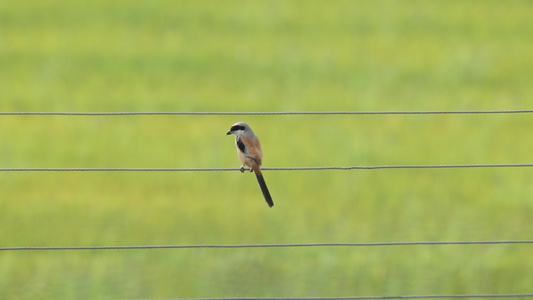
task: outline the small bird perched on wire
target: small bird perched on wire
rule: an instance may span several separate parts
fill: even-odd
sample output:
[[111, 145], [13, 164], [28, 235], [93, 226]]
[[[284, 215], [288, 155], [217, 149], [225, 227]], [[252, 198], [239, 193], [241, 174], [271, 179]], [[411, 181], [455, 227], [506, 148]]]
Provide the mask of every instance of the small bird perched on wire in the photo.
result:
[[227, 132], [227, 136], [231, 134], [235, 135], [235, 142], [237, 149], [238, 155], [242, 163], [240, 170], [244, 173], [245, 166], [250, 168], [250, 172], [254, 172], [257, 178], [260, 188], [267, 203], [271, 208], [274, 204], [272, 198], [267, 187], [260, 168], [263, 155], [259, 139], [254, 133], [248, 124], [241, 122], [237, 122], [231, 126], [231, 129]]

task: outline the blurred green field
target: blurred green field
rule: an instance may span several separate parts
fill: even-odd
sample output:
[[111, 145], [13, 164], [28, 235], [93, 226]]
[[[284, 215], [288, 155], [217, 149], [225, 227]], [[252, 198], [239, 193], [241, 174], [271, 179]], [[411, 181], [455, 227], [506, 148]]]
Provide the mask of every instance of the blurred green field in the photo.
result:
[[[445, 110], [532, 109], [533, 97], [533, 1], [390, 1], [101, 1], [0, 1], [0, 111], [188, 111]], [[349, 242], [368, 242], [533, 239], [533, 170], [529, 168], [501, 168], [493, 169], [431, 169], [327, 171], [264, 171], [276, 206], [268, 209], [252, 174], [236, 172], [0, 172], [0, 246], [78, 246]], [[531, 245], [394, 247], [41, 251], [0, 251], [0, 299], [123, 299], [211, 297], [295, 297], [451, 294], [532, 293], [533, 263]], [[406, 164], [533, 163], [533, 117], [529, 114], [492, 115], [250, 116], [0, 116], [0, 167], [240, 167], [232, 139], [224, 134], [237, 121], [247, 121], [262, 140], [266, 167], [331, 166]]]

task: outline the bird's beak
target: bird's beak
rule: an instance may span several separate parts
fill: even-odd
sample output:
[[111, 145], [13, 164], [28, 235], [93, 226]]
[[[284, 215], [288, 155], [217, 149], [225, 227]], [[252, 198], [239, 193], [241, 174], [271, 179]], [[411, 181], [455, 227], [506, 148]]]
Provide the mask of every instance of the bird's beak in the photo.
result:
[[230, 129], [226, 134], [227, 135], [231, 135], [233, 133]]

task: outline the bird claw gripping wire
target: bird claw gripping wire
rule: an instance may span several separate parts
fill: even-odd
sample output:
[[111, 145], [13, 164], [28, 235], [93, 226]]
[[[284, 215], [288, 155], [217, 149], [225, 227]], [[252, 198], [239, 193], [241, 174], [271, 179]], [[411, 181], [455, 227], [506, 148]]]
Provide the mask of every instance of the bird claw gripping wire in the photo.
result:
[[[241, 166], [240, 169], [241, 173], [244, 173], [245, 171], [245, 170], [244, 166]], [[248, 169], [250, 170], [248, 171], [253, 172], [253, 169], [251, 168]]]

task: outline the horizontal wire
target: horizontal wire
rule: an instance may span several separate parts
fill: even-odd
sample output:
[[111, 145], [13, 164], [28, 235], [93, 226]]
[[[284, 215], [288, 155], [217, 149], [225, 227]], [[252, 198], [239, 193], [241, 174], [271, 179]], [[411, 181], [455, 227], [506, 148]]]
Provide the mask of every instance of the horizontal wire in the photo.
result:
[[[505, 298], [528, 297], [533, 297], [533, 292], [528, 294], [459, 294], [437, 295], [415, 295], [393, 296], [351, 296], [329, 297], [242, 297], [220, 298], [173, 298], [157, 299], [149, 298], [152, 300], [227, 300], [231, 299], [236, 300], [340, 300], [363, 299], [419, 299], [442, 298]], [[146, 300], [144, 299], [135, 299], [138, 300]]]
[[[373, 169], [415, 169], [438, 168], [491, 168], [514, 167], [533, 167], [533, 164], [450, 164], [448, 165], [392, 165], [370, 166], [348, 166], [344, 167], [338, 166], [310, 167], [265, 167], [261, 170], [283, 171], [308, 170], [355, 170], [360, 169], [364, 170]], [[0, 172], [31, 171], [142, 171], [146, 172], [151, 171], [171, 171], [175, 172], [180, 171], [240, 171], [240, 168], [0, 168]]]
[[130, 115], [394, 115], [433, 114], [498, 114], [521, 113], [533, 113], [533, 110], [460, 110], [456, 111], [303, 111], [281, 112], [0, 112], [0, 115], [58, 115], [97, 116]]
[[278, 244], [235, 244], [231, 245], [217, 244], [191, 245], [151, 245], [129, 246], [67, 246], [45, 247], [0, 247], [0, 251], [33, 250], [119, 250], [142, 249], [167, 249], [200, 248], [277, 248], [300, 247], [358, 247], [381, 246], [394, 246], [449, 245], [476, 245], [499, 244], [533, 244], [533, 240], [501, 240], [497, 241], [437, 241], [415, 242], [386, 242], [364, 243], [300, 243]]

